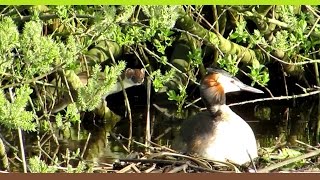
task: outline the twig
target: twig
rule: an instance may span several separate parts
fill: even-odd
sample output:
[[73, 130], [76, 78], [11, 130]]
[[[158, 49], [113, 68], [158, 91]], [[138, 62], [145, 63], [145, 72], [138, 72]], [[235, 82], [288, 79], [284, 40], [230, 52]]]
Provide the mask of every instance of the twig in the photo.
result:
[[183, 165], [176, 167], [166, 173], [177, 173], [181, 171], [182, 170], [186, 171], [184, 170], [188, 168], [188, 164], [183, 164]]
[[201, 98], [197, 98], [199, 99], [196, 99], [190, 103], [187, 103], [186, 107], [185, 105], [184, 108], [186, 108], [190, 106], [194, 106], [195, 103], [201, 100]]
[[319, 154], [320, 154], [320, 149], [313, 151], [309, 153], [301, 155], [297, 157], [291, 158], [282, 162], [280, 162], [276, 164], [274, 164], [268, 167], [266, 167], [257, 171], [259, 173], [267, 173], [278, 168], [282, 167], [291, 163], [293, 163], [304, 159], [309, 158], [313, 156], [315, 156]]
[[[281, 96], [269, 98], [264, 98], [252, 100], [240, 102], [238, 103], [233, 103], [228, 105], [228, 106], [232, 107], [230, 106], [244, 105], [242, 104], [254, 103], [264, 101], [281, 100], [286, 100], [298, 98], [310, 96], [315, 95], [320, 93], [320, 90], [315, 90], [317, 91], [314, 91], [307, 93], [295, 95], [289, 96]], [[207, 108], [201, 108], [201, 110], [205, 110]]]
[[151, 159], [156, 157], [163, 156], [172, 156], [181, 157], [191, 160], [201, 166], [201, 167], [210, 168], [210, 166], [207, 166], [209, 165], [203, 162], [198, 159], [194, 158], [190, 156], [180, 154], [176, 153], [168, 152], [158, 152], [160, 153], [155, 153], [150, 156], [149, 158], [151, 158]]
[[87, 148], [89, 141], [91, 137], [91, 133], [89, 133], [85, 144], [81, 155], [80, 157], [83, 158], [85, 152]]
[[23, 163], [23, 167], [24, 173], [27, 173], [27, 167], [25, 154], [24, 150], [24, 146], [22, 136], [22, 132], [21, 128], [18, 128], [18, 131], [20, 146], [22, 159]]
[[[310, 96], [315, 95], [320, 93], [320, 90], [316, 90], [308, 93], [301, 94], [289, 96], [282, 96], [267, 98], [263, 98], [257, 99], [246, 101], [235, 103], [228, 104], [229, 107], [234, 106], [236, 106], [250, 103], [254, 103], [264, 101], [281, 100], [286, 100], [298, 98]], [[184, 107], [188, 107], [190, 106], [196, 102], [197, 102], [202, 99], [200, 98], [197, 99], [191, 103], [190, 103]], [[201, 108], [200, 111], [206, 110], [206, 108]]]
[[310, 11], [318, 18], [320, 18], [320, 14], [319, 16], [310, 5], [306, 5], [305, 7]]
[[149, 168], [144, 171], [144, 173], [149, 173], [153, 171], [155, 169], [156, 165], [154, 162], [153, 165]]
[[[0, 132], [0, 139], [2, 139], [3, 143], [10, 148], [14, 150], [12, 151], [14, 151], [18, 152], [19, 150], [15, 147], [13, 146], [7, 141], [6, 140], [2, 134]], [[0, 130], [1, 132], [1, 128]]]
[[151, 141], [150, 142], [151, 144], [157, 147], [161, 148], [161, 150], [165, 150], [173, 153], [176, 153], [176, 151], [165, 146], [162, 146]]
[[133, 165], [134, 164], [129, 164], [129, 165], [116, 172], [117, 173], [125, 173], [129, 171]]
[[[135, 143], [140, 146], [147, 148], [151, 150], [156, 151], [166, 150], [172, 152], [177, 152], [175, 151], [170, 149], [162, 146], [158, 147], [154, 147], [150, 146], [148, 148], [145, 144], [135, 141], [136, 140], [132, 140], [133, 143]], [[129, 140], [129, 139], [120, 134], [118, 134], [119, 137], [125, 139], [125, 140]], [[152, 144], [156, 144], [151, 141], [150, 142]], [[158, 144], [157, 146], [159, 146]]]
[[156, 141], [157, 141], [162, 137], [164, 136], [171, 131], [172, 131], [172, 127], [170, 127], [166, 128], [163, 132], [164, 133], [162, 133], [155, 138], [153, 139]]
[[33, 82], [36, 82], [41, 79], [55, 72], [65, 64], [66, 63], [63, 63], [57, 66], [52, 70], [44, 74], [28, 80], [18, 83], [11, 84], [0, 87], [3, 89], [10, 88], [25, 84], [29, 84]]
[[251, 163], [253, 167], [255, 172], [257, 172], [257, 169], [253, 160], [250, 154], [249, 154], [248, 150], [246, 151]]
[[58, 163], [58, 162], [55, 161], [47, 152], [42, 149], [42, 145], [40, 143], [40, 139], [38, 135], [37, 137], [38, 139], [37, 144], [40, 151], [42, 153], [47, 156], [48, 160], [49, 158], [51, 162], [52, 161], [57, 167], [61, 167], [60, 166]]
[[[127, 147], [130, 152], [131, 141], [132, 139], [132, 118], [130, 104], [128, 99], [127, 94], [125, 90], [123, 82], [120, 76], [118, 78], [121, 85], [123, 94], [125, 98], [125, 102], [128, 113], [129, 119], [129, 139]], [[114, 64], [116, 64], [115, 60], [110, 48], [108, 48], [109, 53], [112, 60]]]
[[286, 78], [284, 68], [282, 64], [280, 64], [281, 66], [282, 73], [284, 82], [284, 86], [286, 94], [287, 97], [288, 95], [288, 91]]
[[150, 74], [150, 72], [148, 71], [148, 67], [150, 70], [150, 66], [147, 67], [144, 63], [143, 61], [137, 52], [137, 51], [130, 47], [130, 48], [134, 53], [139, 60], [146, 72], [149, 76], [151, 79]]
[[151, 80], [148, 76], [147, 81], [147, 109], [146, 126], [145, 143], [145, 144], [147, 147], [150, 146], [151, 136], [150, 127], [151, 129], [150, 124], [151, 126], [150, 119], [150, 104], [151, 88]]
[[[59, 16], [55, 14], [45, 14], [47, 15], [43, 15], [39, 16], [40, 19], [45, 21], [46, 20], [54, 19], [59, 18]], [[96, 18], [94, 16], [86, 15], [77, 14], [75, 15], [69, 15], [69, 18], [75, 18], [73, 17], [81, 18], [92, 19]], [[21, 16], [13, 19], [14, 21], [18, 21], [18, 20], [23, 22], [28, 21], [30, 21], [32, 17], [33, 16]]]
[[228, 171], [220, 171], [207, 168], [199, 167], [201, 166], [196, 166], [192, 164], [188, 161], [189, 162], [186, 162], [188, 165], [190, 167], [194, 169], [195, 169], [208, 172], [217, 173], [231, 173]]
[[186, 163], [186, 161], [179, 161], [171, 160], [155, 159], [119, 159], [120, 162], [127, 162], [136, 163], [149, 164], [153, 163], [151, 164], [168, 164], [172, 165], [173, 164], [182, 165]]
[[156, 104], [152, 104], [153, 106], [154, 107], [160, 112], [164, 115], [168, 117], [172, 117], [172, 116], [168, 111], [166, 108], [163, 108], [159, 106]]
[[277, 61], [278, 61], [284, 64], [291, 65], [303, 65], [313, 63], [320, 63], [320, 60], [313, 60], [300, 55], [297, 55], [300, 57], [309, 61], [298, 62], [292, 63], [294, 62], [287, 62], [280, 59], [275, 56], [274, 56], [268, 52], [258, 44], [256, 45], [265, 53], [269, 56]]
[[123, 146], [123, 142], [122, 144], [119, 139], [116, 137], [114, 133], [110, 132], [109, 132], [112, 138], [114, 138], [122, 147], [127, 153], [131, 153], [130, 152], [124, 144]]
[[301, 141], [297, 140], [295, 140], [296, 142], [309, 148], [312, 148], [314, 150], [318, 150], [318, 148], [312, 146]]
[[131, 167], [131, 169], [132, 169], [137, 173], [141, 173], [141, 171], [137, 168], [135, 164], [134, 163]]

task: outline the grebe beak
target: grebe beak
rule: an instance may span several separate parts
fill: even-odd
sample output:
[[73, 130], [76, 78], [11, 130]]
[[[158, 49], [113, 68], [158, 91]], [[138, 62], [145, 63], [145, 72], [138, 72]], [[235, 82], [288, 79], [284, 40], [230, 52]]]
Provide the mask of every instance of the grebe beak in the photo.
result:
[[264, 93], [264, 92], [260, 90], [253, 87], [249, 86], [245, 84], [240, 81], [234, 81], [236, 85], [241, 89], [239, 90], [246, 91], [254, 93]]

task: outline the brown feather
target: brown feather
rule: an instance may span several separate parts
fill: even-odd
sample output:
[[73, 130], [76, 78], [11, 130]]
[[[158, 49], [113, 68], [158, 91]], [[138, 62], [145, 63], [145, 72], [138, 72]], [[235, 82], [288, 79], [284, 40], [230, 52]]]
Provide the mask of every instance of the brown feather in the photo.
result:
[[219, 74], [215, 73], [208, 73], [203, 79], [200, 86], [200, 93], [203, 101], [209, 111], [213, 113], [216, 113], [214, 109], [214, 105], [221, 105], [225, 104], [225, 95], [224, 90], [222, 86], [218, 81], [219, 78]]

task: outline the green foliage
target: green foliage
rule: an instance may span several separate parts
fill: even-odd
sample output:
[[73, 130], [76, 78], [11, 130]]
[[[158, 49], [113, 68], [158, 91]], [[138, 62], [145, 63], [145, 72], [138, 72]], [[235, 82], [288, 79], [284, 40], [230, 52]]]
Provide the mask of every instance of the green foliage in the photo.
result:
[[[297, 150], [289, 148], [282, 148], [276, 151], [274, 151], [274, 148], [263, 148], [264, 152], [262, 156], [260, 157], [265, 161], [270, 163], [274, 163], [275, 160], [284, 160], [297, 157], [303, 155], [303, 153]], [[306, 159], [302, 159], [302, 160], [291, 163], [283, 167], [280, 168], [283, 170], [290, 170], [301, 167], [307, 163], [307, 161]]]
[[[100, 72], [102, 68], [96, 64], [104, 63], [109, 64], [109, 51], [114, 49], [111, 44], [117, 43], [117, 47], [123, 54], [117, 54], [116, 58], [124, 54], [129, 56], [139, 55], [146, 66], [150, 68], [154, 91], [166, 90], [169, 100], [177, 102], [178, 112], [182, 112], [184, 103], [188, 97], [186, 91], [188, 83], [182, 83], [174, 69], [180, 66], [186, 70], [187, 80], [198, 81], [196, 72], [202, 72], [215, 55], [210, 51], [203, 56], [203, 46], [209, 47], [215, 46], [215, 53], [220, 52], [226, 56], [218, 57], [219, 66], [234, 75], [238, 74], [240, 62], [250, 63], [248, 67], [250, 71], [246, 74], [253, 80], [252, 85], [257, 83], [265, 87], [270, 79], [266, 63], [272, 63], [277, 60], [268, 55], [279, 55], [280, 60], [291, 62], [300, 62], [306, 59], [318, 59], [320, 28], [317, 15], [318, 6], [312, 6], [314, 12], [309, 10], [309, 6], [273, 6], [265, 13], [262, 6], [219, 6], [218, 17], [223, 19], [219, 23], [219, 32], [227, 32], [233, 30], [229, 36], [225, 33], [220, 35], [215, 31], [196, 31], [202, 26], [207, 30], [205, 19], [211, 16], [203, 6], [140, 6], [136, 5], [120, 6], [99, 5], [87, 6], [82, 6], [62, 5], [64, 6], [2, 6], [0, 25], [0, 73], [1, 77], [0, 108], [0, 123], [6, 127], [12, 129], [20, 128], [28, 131], [35, 131], [37, 126], [44, 130], [70, 130], [71, 126], [80, 122], [79, 110], [84, 111], [90, 111], [97, 107], [102, 100], [102, 95], [107, 93], [125, 67], [125, 63], [121, 62], [113, 67], [107, 66], [104, 72]], [[75, 87], [77, 94], [76, 102], [68, 106], [65, 113], [54, 115], [45, 114], [39, 118], [33, 112], [48, 109], [46, 105], [56, 98], [54, 93], [49, 95], [47, 89], [53, 87], [51, 79], [63, 72], [67, 75], [69, 69], [77, 79], [76, 73], [85, 70], [92, 72], [87, 85], [83, 87]], [[175, 47], [168, 49], [182, 32], [195, 39], [193, 43], [202, 46], [198, 48], [191, 47], [186, 59], [180, 59], [178, 63], [170, 64], [168, 52], [175, 52]], [[52, 168], [36, 157], [30, 160], [31, 172], [54, 172], [58, 169]], [[82, 162], [75, 168], [70, 165], [69, 161], [79, 157], [78, 150], [74, 155], [67, 151], [64, 159], [68, 172], [84, 172], [86, 163]], [[58, 83], [58, 92], [66, 90], [64, 79], [56, 79]], [[171, 81], [178, 85], [178, 90], [174, 91], [166, 88], [166, 84]], [[190, 28], [172, 28], [179, 23], [186, 23]], [[89, 48], [93, 47], [98, 53], [87, 56]], [[100, 62], [90, 59], [92, 56], [102, 57]], [[55, 116], [56, 125], [53, 129], [50, 121]], [[187, 22], [183, 11], [190, 17], [191, 21]], [[207, 58], [208, 64], [203, 65], [203, 58]], [[310, 67], [300, 65], [301, 69]], [[297, 66], [287, 68], [295, 70]], [[234, 28], [234, 21], [239, 21]], [[10, 97], [10, 91], [14, 92], [12, 97]], [[184, 44], [189, 47], [190, 41]], [[230, 14], [225, 16], [219, 12]], [[74, 132], [64, 131], [70, 134]], [[33, 89], [34, 93], [30, 96]]]
[[55, 166], [49, 166], [42, 160], [37, 156], [36, 156], [29, 158], [29, 171], [32, 173], [54, 173], [59, 169]]
[[68, 165], [67, 166], [66, 172], [69, 173], [79, 173], [84, 172], [87, 167], [86, 168], [86, 163], [84, 161], [80, 161], [75, 169], [74, 169], [70, 163], [70, 160], [75, 160], [80, 159], [80, 148], [79, 148], [74, 152], [70, 152], [69, 148], [68, 150], [67, 148], [66, 151], [65, 155], [62, 155], [62, 158], [66, 161], [64, 162]]
[[67, 108], [66, 114], [63, 116], [59, 113], [55, 116], [56, 122], [57, 127], [62, 130], [66, 130], [70, 128], [72, 124], [80, 123], [81, 122], [80, 115], [79, 111], [78, 111], [76, 103], [72, 103], [68, 105]]
[[58, 48], [55, 44], [54, 41], [48, 38], [41, 36], [42, 30], [42, 25], [40, 22], [30, 21], [25, 24], [22, 36], [21, 37], [21, 51], [24, 57], [20, 65], [21, 74], [23, 77], [24, 75], [28, 78], [33, 77], [36, 73], [40, 74], [45, 73], [51, 70], [53, 62], [60, 57]]
[[78, 44], [77, 43], [74, 37], [75, 36], [69, 35], [67, 41], [65, 45], [61, 43], [58, 44], [60, 51], [60, 62], [58, 63], [65, 63], [66, 70], [74, 70], [78, 69], [80, 65], [77, 61], [77, 60], [79, 56], [78, 54], [79, 52], [83, 47]]
[[[29, 167], [29, 171], [32, 173], [54, 173], [58, 171], [58, 160], [56, 157], [54, 160], [54, 165], [49, 165], [44, 161], [39, 158], [41, 157], [35, 156], [33, 157], [31, 157], [28, 162]], [[80, 158], [80, 150], [79, 148], [74, 152], [70, 152], [68, 148], [66, 151], [66, 153], [64, 156], [62, 153], [62, 157], [65, 161], [66, 165], [67, 168], [63, 171], [65, 172], [68, 173], [84, 173], [87, 168], [87, 164], [83, 161], [79, 161], [78, 165], [74, 168], [73, 167], [70, 163], [70, 160], [76, 160]], [[88, 171], [91, 172], [93, 171]]]
[[[114, 24], [109, 26], [107, 35], [105, 32], [106, 38], [112, 40], [116, 42], [121, 46], [125, 45], [126, 46], [130, 46], [136, 44], [140, 44], [148, 41], [153, 43], [159, 53], [164, 54], [167, 47], [172, 45], [173, 40], [170, 36], [174, 33], [170, 30], [174, 25], [175, 21], [178, 16], [178, 9], [174, 6], [141, 6], [141, 10], [146, 16], [150, 17], [149, 22], [149, 26], [144, 26], [132, 24], [129, 25], [127, 24], [123, 27]], [[116, 18], [115, 22], [120, 22], [124, 23], [129, 19], [125, 17], [125, 20], [120, 20]], [[129, 13], [125, 16], [133, 15]]]
[[30, 131], [34, 131], [36, 130], [36, 126], [34, 122], [33, 121], [35, 116], [33, 112], [27, 111], [25, 109], [27, 105], [28, 101], [29, 98], [32, 91], [28, 86], [22, 86], [21, 88], [17, 88], [15, 92], [15, 94], [12, 98], [13, 102], [9, 101], [6, 97], [6, 96], [2, 89], [0, 92], [0, 123], [7, 127], [8, 128], [12, 129], [16, 129], [20, 128], [23, 130]]
[[59, 18], [63, 19], [67, 19], [69, 16], [69, 11], [71, 10], [71, 6], [69, 5], [59, 5], [57, 6], [53, 6], [54, 8], [55, 13], [59, 16]]
[[281, 20], [287, 24], [290, 28], [288, 29], [283, 29], [279, 31], [276, 32], [274, 40], [270, 43], [272, 49], [280, 50], [284, 52], [289, 56], [293, 56], [301, 53], [296, 49], [301, 47], [301, 48], [306, 55], [308, 55], [307, 51], [308, 52], [315, 44], [313, 44], [311, 39], [309, 39], [306, 35], [310, 29], [309, 29], [307, 21], [307, 18], [311, 18], [309, 14], [307, 13], [300, 15], [302, 16], [297, 16], [297, 13], [295, 11], [296, 6], [277, 6], [276, 11], [279, 15]]
[[167, 47], [172, 46], [173, 40], [173, 39], [169, 37], [174, 33], [168, 29], [161, 29], [163, 30], [158, 33], [157, 32], [158, 39], [154, 39], [153, 41], [153, 45], [156, 47], [157, 51], [163, 55], [165, 55], [165, 51]]
[[63, 122], [63, 118], [61, 114], [59, 112], [55, 117], [57, 127], [60, 129], [62, 129], [66, 128], [65, 122], [64, 124]]
[[250, 36], [250, 35], [246, 30], [246, 28], [247, 22], [242, 20], [241, 21], [236, 23], [237, 26], [235, 31], [229, 36], [231, 40], [232, 39], [235, 39], [237, 43], [244, 42], [244, 43], [247, 42]]
[[111, 87], [117, 82], [117, 78], [120, 76], [126, 65], [124, 61], [120, 61], [119, 64], [110, 67], [106, 66], [103, 74], [99, 73], [101, 69], [99, 65], [94, 66], [92, 76], [88, 79], [88, 83], [87, 86], [80, 87], [78, 90], [77, 107], [78, 105], [79, 110], [84, 111], [91, 111], [94, 109], [101, 103], [102, 99], [101, 97], [108, 92]]
[[6, 72], [8, 68], [10, 69], [14, 59], [14, 54], [12, 50], [19, 47], [19, 34], [18, 30], [16, 26], [11, 18], [6, 17], [1, 21], [0, 22], [0, 35], [1, 39], [0, 44], [0, 73], [2, 74]]
[[73, 172], [74, 173], [82, 173], [87, 169], [87, 165], [84, 161], [80, 161], [76, 168]]
[[261, 31], [255, 30], [254, 29], [254, 34], [251, 36], [250, 41], [251, 45], [260, 45], [267, 46], [267, 43], [265, 39], [261, 33], [259, 32]]
[[190, 59], [191, 67], [195, 68], [193, 67], [198, 68], [202, 63], [202, 50], [198, 48], [196, 49], [195, 49], [191, 51], [189, 51], [188, 58]]
[[77, 108], [76, 103], [72, 103], [68, 105], [67, 108], [66, 115], [67, 121], [68, 121], [74, 124], [76, 123], [80, 123], [81, 119], [80, 121], [80, 113], [79, 113]]
[[238, 60], [237, 55], [227, 55], [223, 57], [220, 56], [217, 62], [218, 62], [219, 66], [225, 70], [229, 72], [234, 76], [238, 73], [239, 69], [237, 65], [238, 65]]
[[[229, 37], [231, 38], [229, 39], [235, 39], [237, 43], [249, 43], [249, 44], [248, 48], [253, 47], [256, 45], [260, 45], [267, 46], [266, 40], [264, 38], [262, 34], [258, 30], [254, 30], [254, 34], [252, 36], [246, 29], [246, 21], [245, 21], [241, 19], [241, 21], [237, 23], [236, 31], [232, 33]], [[253, 86], [256, 82], [263, 86], [266, 86], [269, 80], [269, 74], [267, 68], [262, 64], [260, 64], [258, 60], [254, 59], [252, 61], [252, 65], [247, 67], [251, 70], [249, 77], [253, 80], [252, 84]], [[228, 55], [224, 58], [219, 58], [218, 62], [220, 66], [234, 75], [237, 74], [238, 70], [239, 70], [237, 66], [239, 62], [238, 61], [237, 57], [234, 53], [234, 55]], [[286, 47], [285, 41], [281, 41], [282, 42], [277, 44], [281, 47]]]
[[253, 81], [251, 85], [253, 86], [256, 82], [260, 85], [262, 86], [266, 86], [269, 80], [269, 74], [267, 70], [264, 65], [260, 64], [258, 61], [254, 61], [252, 65], [253, 66], [248, 66], [248, 67], [251, 71], [249, 75]]
[[[0, 34], [2, 38], [0, 45], [0, 73], [5, 73], [7, 69], [14, 68], [14, 71], [18, 77], [32, 78], [35, 74], [43, 74], [47, 73], [57, 65], [65, 63], [69, 69], [74, 69], [78, 66], [76, 64], [77, 54], [80, 48], [76, 43], [73, 36], [69, 36], [66, 45], [58, 41], [54, 41], [49, 37], [42, 36], [42, 23], [39, 21], [32, 21], [28, 22], [24, 25], [23, 32], [20, 37], [14, 22], [9, 18], [4, 18], [0, 23]], [[19, 51], [19, 56], [13, 53], [13, 50]]]
[[37, 21], [30, 21], [25, 24], [23, 32], [20, 41], [21, 47], [21, 51], [23, 58], [17, 66], [18, 67], [17, 71], [21, 73], [21, 76], [29, 78], [33, 77], [36, 74], [44, 74], [48, 72], [53, 69], [55, 65], [58, 65], [64, 63], [66, 64], [68, 68], [72, 69], [76, 67], [76, 61], [78, 49], [75, 41], [73, 37], [71, 36], [68, 38], [67, 45], [62, 44], [64, 43], [54, 41], [49, 37], [42, 36], [42, 26], [41, 22]]
[[116, 15], [115, 21], [118, 22], [123, 23], [128, 21], [132, 16], [136, 7], [135, 5], [123, 5], [116, 9], [120, 12], [121, 13], [118, 13], [117, 17]]
[[179, 94], [175, 94], [177, 93], [173, 90], [169, 90], [167, 93], [169, 101], [170, 100], [176, 101], [178, 106], [178, 110], [177, 111], [178, 113], [182, 113], [183, 104], [184, 104], [186, 97], [187, 99], [187, 94], [186, 90], [187, 86], [185, 86], [179, 85]]
[[179, 7], [177, 6], [161, 5], [155, 6], [151, 6], [145, 5], [147, 6], [141, 6], [141, 9], [146, 16], [150, 17], [150, 20], [152, 20], [156, 22], [157, 24], [157, 26], [166, 28], [170, 29], [171, 28], [175, 25], [176, 20], [179, 16]]
[[171, 70], [167, 72], [163, 75], [160, 70], [154, 71], [151, 75], [151, 76], [153, 80], [152, 83], [153, 81], [153, 86], [156, 92], [157, 92], [164, 87], [165, 83], [169, 82], [174, 76], [175, 72], [172, 68]]

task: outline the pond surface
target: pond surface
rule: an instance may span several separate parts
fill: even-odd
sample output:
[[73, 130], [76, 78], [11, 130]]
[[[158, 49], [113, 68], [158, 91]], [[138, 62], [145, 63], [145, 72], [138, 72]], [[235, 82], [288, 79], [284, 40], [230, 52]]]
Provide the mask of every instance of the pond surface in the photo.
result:
[[[319, 144], [319, 130], [318, 99], [316, 95], [312, 97], [281, 101], [268, 101], [256, 103], [252, 103], [236, 106], [232, 106], [231, 109], [247, 121], [252, 128], [256, 136], [257, 141], [260, 147], [268, 147], [273, 146], [280, 142], [291, 142], [293, 146], [297, 140], [313, 145]], [[51, 157], [61, 157], [61, 154], [66, 154], [66, 150], [75, 151], [79, 148], [81, 153], [84, 152], [83, 157], [87, 160], [102, 163], [111, 163], [118, 158], [125, 158], [129, 153], [125, 150], [128, 142], [126, 139], [129, 135], [129, 121], [123, 98], [118, 95], [107, 97], [108, 107], [116, 113], [123, 117], [114, 127], [110, 127], [107, 123], [102, 123], [91, 118], [84, 120], [80, 127], [72, 127], [69, 131], [54, 133], [59, 143], [58, 147], [49, 132], [47, 136], [41, 136], [43, 144], [42, 149]], [[179, 131], [180, 126], [183, 121], [183, 116], [188, 117], [200, 111], [192, 106], [184, 109], [184, 114], [179, 117], [176, 112], [177, 108], [173, 102], [163, 101], [167, 103], [153, 103], [150, 112], [152, 141], [160, 145], [170, 147], [173, 140]], [[133, 123], [133, 129], [132, 133], [134, 142], [131, 145], [131, 152], [143, 152], [144, 148], [146, 123], [146, 97], [133, 94], [140, 88], [135, 88], [127, 91], [131, 106]], [[27, 157], [37, 155], [40, 151], [37, 147], [37, 138], [36, 134], [29, 134], [25, 133], [25, 146]], [[245, 94], [232, 94], [227, 96], [227, 104], [244, 101], [250, 99], [256, 99], [261, 97], [244, 93]], [[12, 133], [11, 138], [5, 137], [12, 145], [19, 147], [17, 136]], [[203, 108], [203, 105], [200, 100], [196, 105]], [[45, 141], [46, 137], [49, 140]]]
[[[308, 144], [315, 145], [319, 143], [318, 116], [318, 99], [316, 95], [308, 98], [302, 98], [294, 100], [276, 101], [268, 101], [256, 103], [252, 103], [236, 106], [232, 106], [231, 109], [247, 121], [252, 128], [256, 136], [257, 141], [260, 147], [267, 147], [274, 146], [281, 142], [288, 142], [293, 146], [297, 145], [296, 140], [304, 142]], [[180, 126], [184, 118], [177, 118], [176, 113], [177, 107], [171, 103], [157, 104], [155, 102], [151, 108], [151, 133], [152, 141], [160, 145], [170, 147], [175, 137], [179, 131]], [[143, 145], [145, 141], [146, 117], [146, 112], [145, 99], [138, 96], [134, 96], [130, 100], [132, 109], [133, 129], [133, 139]], [[109, 137], [110, 151], [112, 154], [107, 157], [123, 157], [127, 154], [119, 144], [127, 145], [128, 141], [126, 139], [116, 140], [112, 137]], [[120, 134], [124, 137], [129, 137], [129, 122], [128, 118], [124, 118], [117, 123], [113, 131], [116, 134]], [[233, 94], [228, 96], [228, 104], [236, 102], [259, 98], [258, 96], [245, 93], [243, 94]], [[191, 107], [186, 108], [183, 116], [187, 117], [198, 112], [198, 109]], [[143, 151], [144, 147], [136, 143], [132, 143], [132, 151]], [[125, 112], [125, 106], [120, 106], [119, 111]], [[111, 105], [114, 99], [110, 98], [107, 105]], [[200, 101], [196, 104], [203, 107], [202, 101]]]

